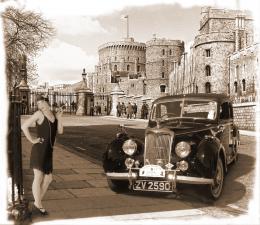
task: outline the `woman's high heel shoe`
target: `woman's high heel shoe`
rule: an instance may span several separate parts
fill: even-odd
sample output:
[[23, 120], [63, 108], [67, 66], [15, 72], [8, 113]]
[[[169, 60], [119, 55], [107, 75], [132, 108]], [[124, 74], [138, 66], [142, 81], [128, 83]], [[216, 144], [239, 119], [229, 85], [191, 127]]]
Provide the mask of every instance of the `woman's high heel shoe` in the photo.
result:
[[33, 204], [33, 212], [39, 213], [44, 216], [48, 215], [48, 212], [43, 208], [39, 208]]

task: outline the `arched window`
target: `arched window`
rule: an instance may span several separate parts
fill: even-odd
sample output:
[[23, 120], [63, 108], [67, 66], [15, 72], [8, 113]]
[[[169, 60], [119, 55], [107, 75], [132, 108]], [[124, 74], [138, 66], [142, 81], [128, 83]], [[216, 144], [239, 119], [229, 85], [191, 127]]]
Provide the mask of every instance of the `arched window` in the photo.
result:
[[160, 91], [161, 93], [165, 93], [166, 89], [166, 85], [160, 85]]
[[166, 73], [162, 72], [162, 78], [165, 78], [165, 74]]
[[246, 91], [246, 83], [244, 78], [242, 81], [242, 90], [245, 91]]
[[165, 49], [162, 49], [162, 55], [165, 55]]
[[205, 87], [205, 92], [207, 93], [211, 93], [211, 84], [208, 82], [206, 82]]
[[130, 65], [127, 65], [127, 71], [131, 70], [130, 69]]
[[211, 76], [211, 69], [209, 65], [208, 64], [205, 68], [206, 72], [206, 76]]
[[146, 95], [146, 91], [147, 85], [145, 82], [143, 85], [143, 95]]
[[170, 49], [169, 51], [169, 55], [172, 55], [172, 50]]
[[114, 65], [114, 71], [117, 71], [117, 65]]
[[236, 81], [235, 80], [234, 85], [235, 93], [237, 93], [238, 89], [238, 85]]
[[165, 61], [163, 59], [162, 61], [162, 66], [166, 65], [165, 64]]

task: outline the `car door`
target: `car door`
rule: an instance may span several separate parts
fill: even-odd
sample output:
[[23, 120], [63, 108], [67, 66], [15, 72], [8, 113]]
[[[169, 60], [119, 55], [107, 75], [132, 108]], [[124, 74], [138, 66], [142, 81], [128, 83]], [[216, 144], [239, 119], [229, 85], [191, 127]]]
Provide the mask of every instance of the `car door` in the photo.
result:
[[230, 147], [232, 143], [232, 135], [233, 127], [232, 129], [233, 123], [233, 114], [232, 109], [230, 106], [230, 102], [228, 101], [224, 101], [220, 106], [220, 121], [219, 119], [220, 124], [219, 125], [223, 127], [223, 131], [221, 135], [219, 136], [221, 137], [220, 140], [225, 150], [227, 158], [227, 162], [229, 162], [231, 160], [232, 152], [232, 148], [230, 148]]

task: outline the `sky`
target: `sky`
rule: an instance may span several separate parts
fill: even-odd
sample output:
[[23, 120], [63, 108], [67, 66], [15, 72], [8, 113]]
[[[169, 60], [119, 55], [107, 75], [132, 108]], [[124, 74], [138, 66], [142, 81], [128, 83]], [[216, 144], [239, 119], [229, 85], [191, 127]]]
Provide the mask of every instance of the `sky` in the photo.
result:
[[[74, 83], [81, 79], [82, 68], [86, 68], [86, 72], [94, 72], [95, 67], [98, 63], [98, 47], [103, 44], [110, 41], [121, 41], [126, 35], [126, 20], [121, 18], [124, 14], [129, 16], [129, 24], [130, 36], [139, 42], [148, 42], [156, 33], [156, 37], [161, 38], [183, 40], [188, 45], [198, 33], [201, 6], [206, 5], [214, 5], [235, 8], [238, 0], [221, 1], [219, 0], [198, 0], [194, 1], [182, 0], [183, 1], [175, 0], [112, 0], [108, 1], [102, 0], [91, 1], [81, 0], [66, 1], [58, 0], [22, 0], [17, 3], [26, 9], [41, 13], [43, 17], [50, 20], [57, 31], [57, 35], [53, 38], [48, 47], [40, 52], [35, 61], [37, 65], [38, 83], [49, 82], [49, 84]], [[240, 0], [240, 7], [250, 7], [248, 1]], [[198, 5], [193, 5], [195, 1]]]

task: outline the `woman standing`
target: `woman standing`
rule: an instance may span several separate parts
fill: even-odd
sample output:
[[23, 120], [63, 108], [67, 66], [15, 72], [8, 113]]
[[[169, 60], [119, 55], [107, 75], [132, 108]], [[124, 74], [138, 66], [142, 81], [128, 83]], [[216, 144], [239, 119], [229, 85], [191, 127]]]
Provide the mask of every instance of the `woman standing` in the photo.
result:
[[[34, 199], [33, 210], [42, 215], [48, 215], [48, 212], [44, 208], [42, 204], [42, 200], [52, 180], [53, 162], [53, 148], [57, 130], [61, 135], [63, 132], [63, 126], [61, 122], [62, 111], [61, 109], [54, 115], [50, 108], [49, 104], [47, 99], [40, 95], [37, 95], [37, 104], [38, 110], [28, 119], [22, 124], [22, 129], [27, 139], [33, 144], [31, 153], [30, 162], [30, 168], [32, 168], [34, 173], [34, 179], [32, 185], [32, 191]], [[37, 138], [32, 137], [29, 131], [29, 127], [36, 124], [37, 132]]]

